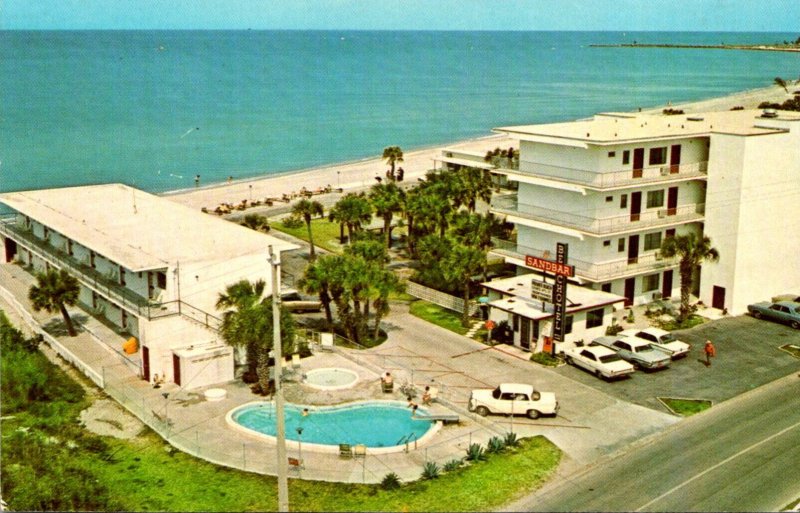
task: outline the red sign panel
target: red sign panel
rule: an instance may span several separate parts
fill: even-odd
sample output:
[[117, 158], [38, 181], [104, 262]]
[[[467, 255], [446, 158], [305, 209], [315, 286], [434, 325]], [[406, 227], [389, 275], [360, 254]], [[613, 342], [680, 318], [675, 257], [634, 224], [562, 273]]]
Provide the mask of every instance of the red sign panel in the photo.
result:
[[574, 277], [574, 266], [567, 265], [562, 263], [546, 260], [526, 254], [525, 265], [532, 268], [568, 277]]

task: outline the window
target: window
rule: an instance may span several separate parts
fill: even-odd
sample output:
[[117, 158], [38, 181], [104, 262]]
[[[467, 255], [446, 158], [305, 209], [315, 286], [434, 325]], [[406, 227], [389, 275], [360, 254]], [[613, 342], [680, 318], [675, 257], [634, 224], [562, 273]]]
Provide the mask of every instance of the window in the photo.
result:
[[643, 277], [642, 292], [648, 292], [653, 291], [658, 289], [659, 285], [659, 274], [650, 274], [652, 275], [647, 275]]
[[658, 208], [664, 206], [664, 190], [658, 190], [654, 191], [647, 191], [647, 197], [646, 204], [647, 208]]
[[123, 286], [126, 286], [126, 282], [125, 269], [121, 266], [119, 266], [119, 284]]
[[623, 151], [622, 164], [624, 165], [628, 165], [630, 161], [630, 152], [629, 150], [625, 150]]
[[514, 332], [518, 332], [519, 330], [519, 316], [517, 315], [513, 315], [512, 326], [513, 324], [513, 330]]
[[162, 272], [157, 272], [156, 274], [157, 280], [157, 284], [158, 288], [162, 289], [166, 289], [166, 273]]
[[573, 316], [570, 315], [565, 318], [565, 321], [564, 326], [565, 324], [564, 334], [569, 334], [572, 332], [573, 320]]
[[610, 283], [606, 283], [601, 285], [601, 289], [604, 293], [605, 292], [611, 293], [612, 289], [612, 284]]
[[618, 241], [617, 248], [618, 252], [624, 252], [625, 250], [625, 238], [619, 238]]
[[73, 241], [70, 239], [68, 239], [67, 242], [67, 254], [70, 256], [74, 256], [73, 245]]
[[96, 269], [96, 255], [94, 251], [90, 251], [90, 266], [92, 269]]
[[611, 245], [611, 241], [609, 240], [604, 240], [603, 242], [603, 246], [605, 247], [609, 247]]
[[613, 200], [613, 196], [606, 196], [605, 199], [606, 202], [612, 202]]
[[625, 209], [627, 208], [627, 204], [628, 196], [627, 194], [622, 194], [620, 197], [620, 207], [621, 209]]
[[651, 148], [649, 154], [649, 165], [653, 166], [657, 165], [661, 165], [666, 163], [667, 147], [659, 147], [657, 148]]
[[659, 249], [661, 245], [661, 232], [657, 232], [653, 233], [645, 234], [644, 239], [644, 251], [655, 250]]
[[608, 152], [608, 157], [610, 158], [614, 158], [616, 156], [616, 152], [615, 151], [612, 151]]
[[588, 311], [586, 315], [586, 329], [602, 326], [603, 320], [604, 308], [599, 308], [594, 310]]

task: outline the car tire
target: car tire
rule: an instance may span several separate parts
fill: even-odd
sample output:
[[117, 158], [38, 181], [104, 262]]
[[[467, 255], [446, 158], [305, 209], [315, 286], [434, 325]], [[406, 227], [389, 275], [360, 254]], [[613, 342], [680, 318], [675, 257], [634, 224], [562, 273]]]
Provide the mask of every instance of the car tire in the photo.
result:
[[595, 376], [599, 378], [600, 379], [604, 379], [602, 372], [599, 370], [595, 370], [594, 372]]
[[488, 409], [484, 406], [478, 406], [475, 411], [479, 416], [484, 417], [485, 417], [490, 413]]
[[535, 419], [539, 418], [541, 414], [538, 410], [532, 409], [527, 411], [527, 417], [530, 419]]
[[565, 361], [567, 364], [574, 365], [574, 362], [572, 358], [568, 356], [565, 359]]
[[762, 317], [762, 316], [761, 312], [757, 311], [755, 311], [754, 310], [753, 315], [756, 319], [761, 319]]
[[800, 329], [800, 321], [792, 321], [790, 324], [791, 327], [795, 329]]

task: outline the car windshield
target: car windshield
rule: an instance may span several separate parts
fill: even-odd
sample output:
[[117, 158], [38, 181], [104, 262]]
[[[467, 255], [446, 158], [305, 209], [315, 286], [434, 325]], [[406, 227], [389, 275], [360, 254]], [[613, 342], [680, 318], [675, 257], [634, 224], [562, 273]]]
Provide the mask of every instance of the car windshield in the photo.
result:
[[676, 341], [676, 339], [672, 334], [668, 333], [669, 334], [665, 334], [660, 337], [660, 342], [665, 343], [672, 342]]
[[600, 361], [603, 363], [611, 363], [616, 361], [620, 361], [622, 359], [616, 354], [608, 354], [610, 355], [605, 355], [600, 357]]

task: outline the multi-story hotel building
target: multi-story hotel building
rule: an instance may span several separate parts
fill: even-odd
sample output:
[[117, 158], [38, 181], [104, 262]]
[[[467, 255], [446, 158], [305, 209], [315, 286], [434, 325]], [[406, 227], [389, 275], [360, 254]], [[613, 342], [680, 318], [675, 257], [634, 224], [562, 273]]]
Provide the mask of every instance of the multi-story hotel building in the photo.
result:
[[[498, 241], [495, 252], [524, 271], [526, 254], [551, 260], [558, 242], [569, 244], [569, 264], [575, 266], [575, 283], [626, 297], [626, 304], [640, 304], [662, 297], [678, 296], [680, 283], [676, 260], [662, 257], [659, 246], [666, 237], [691, 233], [708, 235], [720, 254], [719, 262], [704, 264], [696, 274], [693, 291], [705, 304], [737, 314], [746, 311], [746, 304], [781, 293], [800, 292], [800, 123], [800, 114], [782, 111], [740, 110], [687, 115], [627, 113], [603, 113], [589, 119], [562, 123], [496, 128], [520, 141], [519, 162], [505, 168], [502, 163], [491, 170], [517, 185], [517, 193], [494, 196], [490, 211], [516, 225], [516, 241]], [[444, 149], [442, 161], [451, 165], [469, 165], [474, 156], [456, 155]]]
[[214, 307], [219, 294], [229, 285], [243, 279], [252, 280], [263, 279], [271, 291], [271, 269], [268, 258], [268, 246], [278, 253], [297, 246], [121, 184], [102, 185], [18, 192], [0, 194], [0, 202], [12, 210], [0, 221], [0, 238], [3, 244], [3, 263], [16, 262], [34, 271], [50, 268], [65, 269], [80, 282], [79, 305], [91, 314], [103, 318], [120, 332], [137, 338], [140, 346], [137, 356], [142, 379], [152, 380], [155, 374], [190, 388], [233, 378], [233, 357], [231, 348], [224, 345], [217, 332], [221, 315]]

